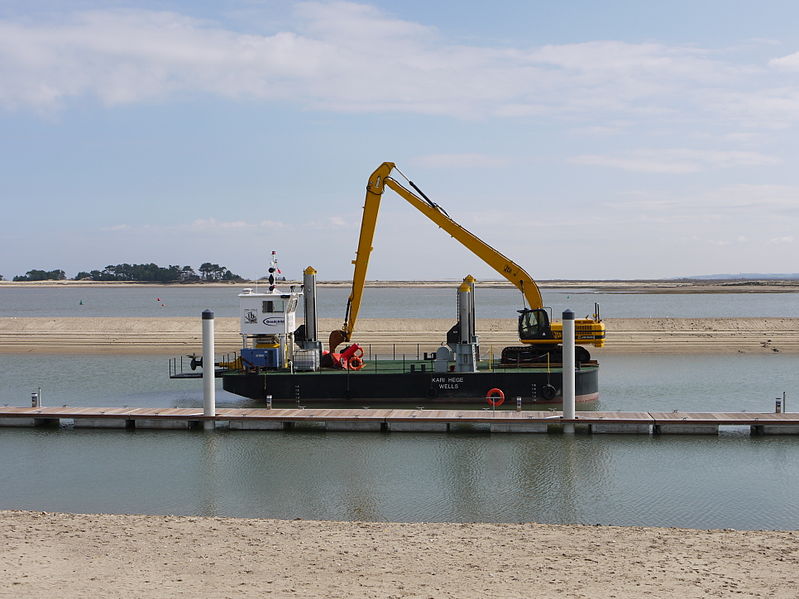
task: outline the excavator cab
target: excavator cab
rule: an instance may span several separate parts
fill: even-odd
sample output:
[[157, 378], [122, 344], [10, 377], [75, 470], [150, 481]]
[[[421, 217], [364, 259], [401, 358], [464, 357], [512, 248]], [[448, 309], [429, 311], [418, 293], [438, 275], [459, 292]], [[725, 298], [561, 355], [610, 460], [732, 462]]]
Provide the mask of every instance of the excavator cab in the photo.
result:
[[519, 339], [523, 341], [542, 340], [555, 339], [552, 330], [548, 314], [545, 309], [528, 309], [519, 310], [520, 314], [518, 324]]

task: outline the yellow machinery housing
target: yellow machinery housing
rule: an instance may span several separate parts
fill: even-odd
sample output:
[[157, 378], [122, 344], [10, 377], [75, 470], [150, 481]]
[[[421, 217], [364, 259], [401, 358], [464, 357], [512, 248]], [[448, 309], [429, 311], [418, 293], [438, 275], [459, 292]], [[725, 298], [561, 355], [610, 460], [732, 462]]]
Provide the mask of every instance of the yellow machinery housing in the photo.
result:
[[[329, 341], [331, 352], [341, 343], [350, 341], [359, 313], [381, 200], [385, 187], [389, 187], [496, 271], [521, 291], [528, 305], [519, 312], [519, 337], [523, 344], [545, 346], [541, 349], [558, 345], [562, 339], [562, 323], [550, 321], [548, 313], [544, 306], [538, 285], [523, 268], [458, 224], [438, 205], [430, 200], [412, 181], [406, 179], [408, 183], [419, 195], [406, 188], [390, 175], [396, 168], [394, 163], [385, 162], [374, 171], [368, 181], [356, 257], [353, 263], [355, 267], [352, 286], [342, 328], [331, 332]], [[605, 326], [597, 312], [592, 318], [575, 319], [576, 343], [602, 347], [605, 339]]]

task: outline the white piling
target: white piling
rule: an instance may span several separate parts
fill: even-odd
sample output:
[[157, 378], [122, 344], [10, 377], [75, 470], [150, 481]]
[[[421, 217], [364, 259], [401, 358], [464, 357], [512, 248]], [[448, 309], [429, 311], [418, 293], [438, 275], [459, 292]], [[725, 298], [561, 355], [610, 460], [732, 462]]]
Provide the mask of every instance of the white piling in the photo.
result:
[[[210, 310], [205, 310], [202, 314], [203, 365], [203, 414], [207, 417], [211, 417], [215, 416], [215, 367], [214, 313]], [[206, 420], [204, 424], [205, 430], [213, 430], [215, 426], [214, 420]]]
[[[573, 311], [567, 309], [562, 314], [562, 373], [563, 419], [574, 420], [575, 414], [575, 316]], [[574, 423], [566, 423], [564, 426], [564, 433], [574, 433]]]

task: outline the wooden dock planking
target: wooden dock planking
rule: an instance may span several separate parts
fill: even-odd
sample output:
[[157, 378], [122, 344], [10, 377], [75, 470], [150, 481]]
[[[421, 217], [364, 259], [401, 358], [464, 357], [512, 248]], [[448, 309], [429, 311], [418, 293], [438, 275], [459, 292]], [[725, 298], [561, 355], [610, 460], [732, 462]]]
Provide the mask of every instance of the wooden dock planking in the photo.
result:
[[719, 426], [749, 426], [755, 434], [799, 434], [799, 413], [699, 412], [608, 412], [579, 411], [574, 420], [563, 419], [561, 412], [549, 411], [398, 409], [346, 409], [318, 408], [314, 409], [220, 408], [214, 417], [205, 417], [201, 408], [88, 407], [83, 406], [43, 407], [9, 406], [0, 408], [0, 426], [51, 424], [64, 420], [80, 421], [83, 427], [104, 427], [103, 421], [120, 422], [130, 428], [139, 423], [142, 427], [155, 428], [174, 426], [185, 428], [206, 420], [215, 420], [217, 424], [237, 422], [236, 428], [247, 428], [246, 423], [262, 423], [261, 428], [281, 428], [292, 426], [322, 428], [331, 422], [330, 430], [394, 430], [416, 431], [489, 430], [496, 432], [545, 432], [569, 422], [586, 427], [592, 432], [645, 434], [650, 432], [680, 434], [717, 434]]
[[696, 424], [741, 425], [753, 425], [766, 423], [771, 424], [799, 424], [799, 413], [766, 413], [744, 412], [651, 412], [652, 417], [659, 423], [675, 423], [680, 422]]
[[598, 422], [605, 423], [609, 422], [620, 423], [653, 423], [653, 417], [651, 413], [647, 412], [620, 412], [616, 411], [602, 412], [583, 412], [581, 411], [576, 413], [576, 417], [574, 422], [591, 423]]

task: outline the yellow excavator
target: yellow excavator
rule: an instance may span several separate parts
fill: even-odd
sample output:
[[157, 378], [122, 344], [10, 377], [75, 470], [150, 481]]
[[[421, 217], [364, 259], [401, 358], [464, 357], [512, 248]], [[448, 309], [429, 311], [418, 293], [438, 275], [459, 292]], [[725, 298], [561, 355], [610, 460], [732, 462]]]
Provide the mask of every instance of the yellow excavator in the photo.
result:
[[[538, 285], [523, 268], [455, 222], [444, 209], [430, 199], [391, 162], [385, 162], [373, 172], [368, 182], [357, 251], [351, 292], [348, 300], [343, 327], [330, 333], [329, 344], [331, 353], [340, 344], [351, 340], [360, 308], [382, 194], [387, 186], [444, 230], [520, 290], [526, 303], [525, 307], [519, 311], [518, 332], [522, 346], [504, 348], [501, 361], [508, 363], [523, 363], [543, 361], [560, 362], [560, 343], [562, 339], [562, 323], [550, 321], [549, 315], [544, 306]], [[605, 326], [600, 317], [597, 306], [593, 318], [575, 319], [576, 343], [602, 347], [605, 339]], [[411, 191], [391, 176], [395, 169], [419, 195]], [[577, 361], [587, 361], [591, 357], [584, 348], [578, 347]]]

